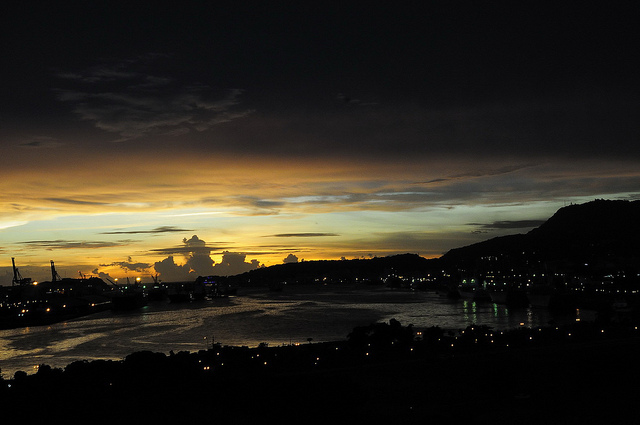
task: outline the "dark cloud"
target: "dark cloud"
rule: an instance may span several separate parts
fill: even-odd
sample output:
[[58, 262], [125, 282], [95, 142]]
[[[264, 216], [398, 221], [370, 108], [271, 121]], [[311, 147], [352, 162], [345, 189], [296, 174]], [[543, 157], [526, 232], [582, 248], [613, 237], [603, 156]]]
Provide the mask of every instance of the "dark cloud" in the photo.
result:
[[64, 145], [65, 144], [53, 137], [45, 136], [38, 136], [19, 142], [19, 146], [24, 148], [37, 149], [47, 149], [56, 148]]
[[318, 237], [335, 236], [339, 236], [338, 234], [332, 233], [318, 233], [309, 232], [305, 233], [286, 233], [270, 235], [268, 236], [275, 237], [286, 237], [284, 238], [293, 237]]
[[[346, 113], [329, 108], [280, 112], [270, 112], [247, 118], [245, 127], [219, 130], [226, 137], [233, 137], [238, 148], [254, 150], [264, 155], [335, 157], [366, 160], [385, 158], [389, 160], [427, 158], [431, 157], [474, 156], [480, 158], [528, 158], [532, 160], [553, 156], [565, 158], [581, 158], [599, 155], [608, 158], [618, 158], [631, 155], [637, 158], [640, 154], [640, 149], [634, 142], [640, 134], [638, 122], [637, 97], [616, 88], [604, 93], [587, 91], [578, 96], [570, 95], [539, 97], [523, 100], [477, 101], [472, 104], [437, 107], [398, 99], [371, 110], [362, 109]], [[255, 145], [255, 140], [268, 140], [267, 144]], [[608, 141], [614, 141], [615, 148], [608, 146]], [[229, 145], [217, 148], [229, 149]]]
[[128, 257], [126, 261], [115, 262], [108, 264], [100, 264], [100, 267], [109, 267], [116, 266], [121, 268], [126, 271], [143, 272], [147, 271], [153, 265], [148, 263], [138, 262], [133, 262], [132, 257]]
[[184, 238], [182, 245], [174, 247], [152, 249], [151, 251], [155, 253], [168, 254], [197, 255], [204, 255], [209, 256], [213, 250], [217, 250], [224, 249], [224, 246], [215, 245], [217, 246], [208, 245], [202, 240], [197, 237], [197, 235], [194, 235], [189, 239]]
[[265, 199], [253, 196], [236, 196], [234, 199], [238, 204], [246, 209], [245, 214], [250, 215], [274, 215], [279, 214], [280, 208], [286, 205], [284, 201]]
[[109, 205], [103, 202], [89, 201], [75, 199], [67, 198], [43, 198], [44, 201], [46, 201], [63, 204], [82, 205], [92, 206], [96, 206]]
[[61, 240], [51, 240], [47, 241], [43, 240], [36, 240], [32, 241], [25, 241], [18, 243], [50, 250], [59, 249], [91, 249], [115, 247], [128, 245], [129, 241], [119, 241], [115, 242], [109, 241], [83, 241]]
[[100, 234], [157, 234], [177, 232], [188, 232], [192, 230], [188, 229], [184, 229], [172, 226], [161, 226], [150, 230], [146, 230], [116, 231], [103, 232]]
[[[640, 7], [632, 2], [614, 1], [597, 3], [505, 0], [479, 5], [471, 1], [362, 5], [338, 2], [319, 5], [283, 2], [277, 5], [248, 2], [195, 2], [151, 10], [125, 5], [86, 5], [62, 12], [50, 6], [11, 10], [5, 49], [15, 66], [3, 68], [3, 79], [16, 87], [14, 96], [2, 96], [11, 114], [61, 115], [59, 105], [44, 106], [54, 86], [56, 98], [83, 120], [121, 140], [153, 136], [194, 136], [192, 148], [278, 155], [406, 156], [445, 153], [487, 154], [638, 155], [638, 82], [632, 61], [638, 29], [634, 19]], [[218, 126], [222, 123], [237, 123], [242, 118], [242, 125]], [[215, 138], [208, 132], [216, 127]]]
[[507, 220], [503, 221], [495, 221], [491, 223], [481, 224], [483, 223], [470, 223], [469, 225], [475, 226], [479, 226], [482, 230], [493, 230], [516, 229], [531, 228], [538, 227], [546, 221], [544, 220]]
[[495, 168], [481, 168], [466, 172], [453, 175], [449, 177], [434, 179], [424, 182], [418, 182], [415, 184], [422, 184], [441, 183], [452, 180], [464, 179], [480, 177], [500, 176], [501, 175], [508, 174], [528, 168], [535, 167], [536, 164], [513, 164]]
[[205, 84], [175, 82], [172, 77], [149, 74], [146, 68], [152, 66], [153, 70], [161, 68], [161, 64], [155, 63], [167, 58], [155, 56], [151, 58], [147, 57], [101, 65], [76, 73], [60, 73], [59, 77], [71, 83], [69, 88], [56, 89], [57, 96], [60, 101], [72, 104], [74, 112], [82, 119], [93, 123], [99, 129], [119, 135], [118, 142], [148, 136], [169, 135], [174, 136], [188, 133], [193, 131], [200, 132], [219, 124], [243, 117], [252, 111], [246, 110], [233, 110], [239, 104], [242, 90], [238, 89], [218, 90]]

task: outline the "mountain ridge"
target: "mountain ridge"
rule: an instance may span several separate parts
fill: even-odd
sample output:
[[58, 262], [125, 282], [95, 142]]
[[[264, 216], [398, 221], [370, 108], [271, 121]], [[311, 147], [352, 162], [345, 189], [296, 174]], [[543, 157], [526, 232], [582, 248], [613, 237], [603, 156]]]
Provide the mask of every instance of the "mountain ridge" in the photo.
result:
[[503, 236], [494, 238], [474, 244], [450, 250], [440, 258], [446, 263], [454, 263], [460, 261], [469, 261], [480, 256], [495, 256], [513, 254], [517, 252], [536, 252], [544, 261], [559, 262], [572, 262], [584, 260], [627, 262], [637, 261], [640, 256], [640, 250], [637, 242], [640, 238], [640, 201], [606, 200], [595, 200], [584, 204], [574, 204], [561, 208], [542, 224], [527, 233]]
[[257, 269], [227, 278], [233, 281], [241, 281], [245, 283], [304, 282], [323, 280], [332, 281], [377, 281], [383, 276], [423, 276], [430, 271], [446, 269], [472, 269], [484, 258], [491, 257], [500, 258], [522, 267], [534, 262], [564, 268], [575, 267], [591, 263], [603, 268], [636, 270], [640, 261], [640, 248], [638, 242], [640, 238], [640, 201], [612, 200], [595, 200], [582, 204], [574, 204], [560, 208], [544, 223], [526, 233], [496, 237], [484, 241], [450, 250], [439, 258], [429, 259], [410, 253], [366, 259], [338, 260], [318, 260], [276, 265]]

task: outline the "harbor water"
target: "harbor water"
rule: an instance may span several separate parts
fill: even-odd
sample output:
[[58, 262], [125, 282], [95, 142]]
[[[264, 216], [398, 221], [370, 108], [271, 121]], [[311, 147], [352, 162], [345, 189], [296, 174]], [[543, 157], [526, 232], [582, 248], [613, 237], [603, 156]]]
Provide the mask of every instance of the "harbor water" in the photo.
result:
[[562, 315], [555, 315], [545, 309], [528, 308], [512, 309], [494, 303], [453, 300], [434, 292], [410, 291], [396, 291], [381, 287], [316, 285], [287, 287], [283, 292], [271, 292], [265, 289], [241, 289], [237, 296], [174, 304], [167, 301], [155, 301], [140, 309], [129, 311], [105, 311], [73, 320], [48, 325], [0, 331], [0, 369], [5, 379], [11, 378], [19, 370], [33, 374], [41, 364], [62, 368], [75, 361], [120, 360], [134, 352], [146, 350], [166, 353], [184, 351], [196, 351], [209, 348], [214, 344], [254, 347], [262, 343], [277, 345], [344, 340], [353, 328], [394, 318], [404, 325], [412, 324], [417, 329], [435, 326], [456, 332], [472, 324], [485, 325], [501, 330], [510, 329], [520, 326], [535, 327], [578, 320], [593, 320], [593, 312], [577, 311]]

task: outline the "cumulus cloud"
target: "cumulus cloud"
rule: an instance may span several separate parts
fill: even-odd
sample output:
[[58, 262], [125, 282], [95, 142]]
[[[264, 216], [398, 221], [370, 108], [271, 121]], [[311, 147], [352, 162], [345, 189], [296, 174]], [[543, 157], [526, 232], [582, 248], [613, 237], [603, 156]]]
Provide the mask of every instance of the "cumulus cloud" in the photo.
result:
[[217, 264], [213, 267], [214, 271], [213, 275], [227, 276], [239, 274], [261, 267], [259, 260], [253, 259], [247, 263], [246, 258], [246, 254], [242, 253], [236, 253], [225, 251], [223, 254], [221, 262]]
[[182, 254], [185, 260], [183, 264], [177, 264], [173, 255], [155, 263], [154, 268], [160, 275], [164, 281], [185, 281], [192, 280], [200, 276], [216, 275], [225, 276], [239, 274], [260, 267], [260, 263], [256, 260], [246, 261], [246, 254], [224, 251], [221, 262], [217, 264], [211, 257], [212, 248], [208, 246], [204, 240], [200, 239], [197, 235], [193, 235], [190, 239], [183, 239], [183, 246], [178, 248], [171, 248], [155, 251], [162, 251]]
[[113, 281], [117, 280], [114, 278], [113, 279], [109, 273], [102, 272], [97, 268], [96, 268], [92, 270], [92, 274], [96, 275], [101, 279], [109, 281], [107, 282], [116, 283]]
[[293, 254], [289, 254], [288, 256], [283, 259], [283, 263], [287, 264], [290, 263], [296, 263], [298, 262], [298, 258], [297, 256]]
[[184, 265], [179, 265], [175, 263], [173, 255], [166, 258], [154, 264], [154, 268], [156, 272], [160, 275], [163, 281], [168, 282], [185, 281], [190, 280], [189, 272], [189, 268]]

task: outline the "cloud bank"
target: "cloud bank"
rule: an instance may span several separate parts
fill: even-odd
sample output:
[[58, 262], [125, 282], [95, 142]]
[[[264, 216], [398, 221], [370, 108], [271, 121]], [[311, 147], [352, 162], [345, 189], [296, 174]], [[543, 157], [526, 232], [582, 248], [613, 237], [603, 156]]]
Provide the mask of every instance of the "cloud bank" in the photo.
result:
[[227, 251], [223, 251], [221, 262], [216, 264], [211, 257], [212, 248], [207, 246], [206, 242], [200, 239], [197, 235], [193, 235], [190, 239], [183, 239], [183, 246], [177, 248], [169, 248], [161, 251], [168, 252], [176, 252], [181, 254], [184, 260], [183, 264], [177, 264], [174, 255], [170, 255], [162, 260], [155, 263], [153, 267], [163, 281], [167, 282], [188, 281], [193, 280], [199, 276], [217, 275], [221, 276], [236, 275], [260, 267], [259, 261], [254, 259], [246, 262], [246, 254]]

